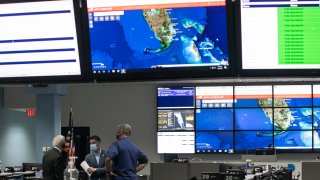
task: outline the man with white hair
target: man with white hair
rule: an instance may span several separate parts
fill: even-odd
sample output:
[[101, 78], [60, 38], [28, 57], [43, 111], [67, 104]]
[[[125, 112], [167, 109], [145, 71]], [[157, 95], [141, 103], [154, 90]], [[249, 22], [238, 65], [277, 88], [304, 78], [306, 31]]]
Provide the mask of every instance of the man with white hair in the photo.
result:
[[139, 149], [129, 138], [131, 134], [131, 126], [128, 124], [120, 124], [116, 133], [117, 140], [111, 144], [107, 153], [106, 163], [106, 168], [108, 177], [112, 180], [136, 180], [137, 176], [136, 173], [143, 169], [148, 163], [148, 159], [146, 155], [141, 151]]
[[46, 180], [63, 180], [63, 175], [65, 167], [66, 169], [68, 155], [67, 154], [63, 149], [64, 149], [65, 141], [65, 137], [61, 135], [58, 135], [53, 138], [53, 147], [48, 151], [44, 154], [42, 163], [43, 171], [43, 179]]

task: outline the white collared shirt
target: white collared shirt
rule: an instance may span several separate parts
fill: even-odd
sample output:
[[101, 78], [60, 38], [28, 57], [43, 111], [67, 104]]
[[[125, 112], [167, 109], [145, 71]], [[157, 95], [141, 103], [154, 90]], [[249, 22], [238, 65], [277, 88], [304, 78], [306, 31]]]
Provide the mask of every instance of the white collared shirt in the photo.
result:
[[99, 165], [101, 152], [101, 148], [100, 150], [97, 154], [94, 150], [94, 154], [96, 158], [98, 166]]

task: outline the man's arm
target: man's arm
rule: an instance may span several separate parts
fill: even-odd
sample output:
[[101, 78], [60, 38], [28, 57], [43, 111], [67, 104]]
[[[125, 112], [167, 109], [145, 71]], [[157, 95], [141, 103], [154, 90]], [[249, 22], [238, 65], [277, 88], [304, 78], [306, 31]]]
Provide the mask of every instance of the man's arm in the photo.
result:
[[105, 161], [106, 169], [107, 174], [108, 173], [112, 172], [112, 160], [108, 157], [106, 157]]
[[143, 164], [137, 164], [136, 168], [136, 172], [138, 172], [145, 168], [147, 164], [147, 163]]
[[136, 172], [138, 172], [142, 170], [147, 165], [149, 160], [147, 156], [142, 152], [140, 150], [138, 157], [138, 163], [136, 167]]
[[110, 180], [111, 178], [112, 180], [112, 176], [117, 176], [117, 175], [113, 173], [112, 168], [112, 158], [111, 160], [108, 156], [105, 161], [106, 169], [106, 173]]

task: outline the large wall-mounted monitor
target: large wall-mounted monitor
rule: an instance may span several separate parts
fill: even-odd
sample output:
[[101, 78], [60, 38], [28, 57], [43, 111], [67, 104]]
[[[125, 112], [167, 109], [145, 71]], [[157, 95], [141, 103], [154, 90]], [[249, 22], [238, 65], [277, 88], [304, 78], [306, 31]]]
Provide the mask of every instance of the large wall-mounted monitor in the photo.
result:
[[223, 0], [183, 0], [175, 1], [157, 0], [153, 1], [131, 0], [120, 0], [116, 1], [104, 0], [87, 0], [88, 20], [90, 39], [92, 66], [92, 71], [96, 80], [121, 80], [144, 79], [169, 78], [202, 77], [229, 76], [233, 76], [233, 47], [229, 40], [232, 39], [231, 18], [228, 14], [230, 8], [229, 1]]
[[85, 75], [85, 65], [83, 61], [83, 55], [82, 40], [80, 22], [80, 9], [78, 1], [70, 0], [50, 0], [46, 1], [20, 0], [10, 1], [0, 1], [0, 25], [2, 23], [0, 37], [0, 82], [15, 82], [19, 83], [28, 82], [32, 83], [43, 82], [64, 82], [74, 80], [83, 80]]
[[[254, 153], [256, 149], [275, 147], [278, 152], [316, 152], [320, 151], [320, 105], [319, 100], [320, 86], [317, 84], [300, 84], [278, 85], [248, 85], [244, 86], [232, 85], [225, 86], [163, 87], [158, 87], [158, 115], [157, 119], [158, 131], [158, 153]], [[178, 104], [174, 101], [177, 97], [182, 104]]]
[[271, 0], [238, 0], [237, 3], [237, 11], [238, 23], [237, 28], [238, 50], [238, 56], [241, 61], [239, 64], [240, 71], [240, 75], [248, 76], [266, 75], [264, 76], [285, 75], [311, 76], [320, 74], [320, 60], [319, 62], [320, 50], [318, 52], [320, 32], [319, 28], [320, 2], [311, 0], [295, 1]]

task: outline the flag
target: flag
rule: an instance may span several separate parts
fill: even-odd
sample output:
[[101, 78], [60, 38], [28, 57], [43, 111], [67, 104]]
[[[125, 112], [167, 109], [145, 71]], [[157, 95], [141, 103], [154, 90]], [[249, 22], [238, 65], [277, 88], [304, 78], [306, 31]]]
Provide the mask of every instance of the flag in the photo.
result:
[[66, 139], [65, 146], [64, 150], [69, 154], [69, 157], [75, 157], [75, 148], [74, 141], [73, 124], [73, 117], [72, 106], [70, 107], [69, 122], [69, 128]]

